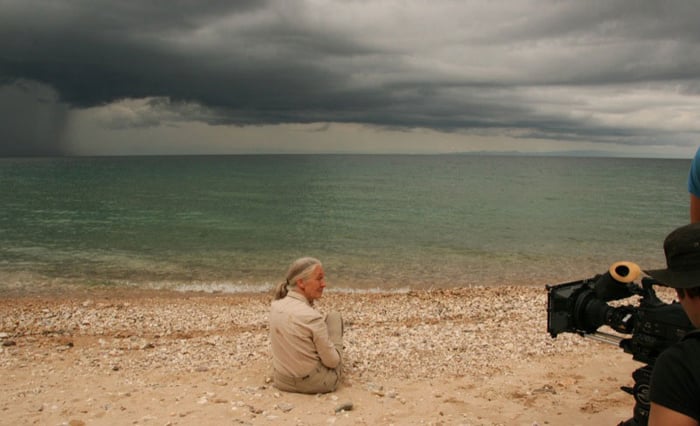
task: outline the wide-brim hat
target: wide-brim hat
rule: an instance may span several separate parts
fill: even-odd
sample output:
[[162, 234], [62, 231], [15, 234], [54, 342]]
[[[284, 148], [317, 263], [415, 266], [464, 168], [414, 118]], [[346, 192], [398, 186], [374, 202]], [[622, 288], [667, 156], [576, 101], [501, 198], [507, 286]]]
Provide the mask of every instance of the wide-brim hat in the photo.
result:
[[663, 285], [674, 288], [685, 288], [700, 287], [700, 223], [695, 223], [680, 227], [671, 232], [666, 238], [664, 242], [664, 250], [666, 258], [667, 269], [647, 270], [643, 272], [657, 280]]

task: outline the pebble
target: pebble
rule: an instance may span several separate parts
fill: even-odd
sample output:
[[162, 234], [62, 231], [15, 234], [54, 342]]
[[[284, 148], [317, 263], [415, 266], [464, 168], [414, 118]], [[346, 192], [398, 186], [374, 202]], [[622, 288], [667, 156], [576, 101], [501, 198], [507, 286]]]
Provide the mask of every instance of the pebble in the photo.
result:
[[281, 411], [286, 413], [291, 411], [294, 409], [294, 405], [286, 403], [277, 403], [275, 407]]
[[353, 403], [348, 401], [338, 405], [337, 407], [336, 405], [335, 411], [336, 413], [344, 411], [349, 411], [353, 410]]

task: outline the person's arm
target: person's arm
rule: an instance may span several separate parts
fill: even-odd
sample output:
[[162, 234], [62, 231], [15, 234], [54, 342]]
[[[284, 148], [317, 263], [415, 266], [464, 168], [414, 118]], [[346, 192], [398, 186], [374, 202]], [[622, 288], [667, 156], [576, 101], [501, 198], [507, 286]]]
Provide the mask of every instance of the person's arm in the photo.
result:
[[700, 222], [700, 198], [691, 192], [690, 197], [690, 219], [691, 223]]
[[320, 314], [314, 318], [309, 325], [313, 334], [312, 338], [321, 362], [328, 368], [335, 368], [340, 364], [341, 360], [340, 356], [335, 346], [329, 337], [326, 323]]
[[658, 404], [652, 402], [648, 422], [648, 426], [699, 426], [699, 423], [693, 418]]
[[691, 223], [700, 222], [700, 149], [699, 147], [692, 161], [688, 175], [687, 187], [690, 194], [690, 217]]
[[685, 426], [700, 426], [697, 419], [700, 413], [698, 409], [698, 394], [693, 367], [696, 353], [694, 349], [695, 339], [691, 341], [682, 341], [662, 351], [655, 363], [651, 376], [649, 392], [650, 409], [648, 426], [657, 426], [674, 425]]

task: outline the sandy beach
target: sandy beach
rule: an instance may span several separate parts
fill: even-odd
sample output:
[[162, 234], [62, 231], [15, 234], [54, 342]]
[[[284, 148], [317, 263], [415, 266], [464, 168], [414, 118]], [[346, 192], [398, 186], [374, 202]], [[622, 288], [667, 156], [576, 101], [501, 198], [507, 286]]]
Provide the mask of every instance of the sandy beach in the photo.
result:
[[319, 311], [340, 310], [346, 319], [345, 352], [346, 378], [338, 392], [322, 395], [304, 395], [281, 392], [271, 386], [267, 321], [270, 294], [216, 294], [134, 290], [94, 289], [49, 295], [7, 296], [0, 300], [0, 373], [4, 381], [0, 395], [0, 416], [3, 424], [78, 425], [213, 425], [236, 424], [313, 425], [612, 425], [631, 418], [634, 400], [619, 387], [633, 385], [632, 372], [641, 365], [617, 347], [569, 334], [553, 339], [546, 333], [546, 290], [538, 287], [495, 287], [424, 291], [390, 294], [327, 292], [318, 305]]

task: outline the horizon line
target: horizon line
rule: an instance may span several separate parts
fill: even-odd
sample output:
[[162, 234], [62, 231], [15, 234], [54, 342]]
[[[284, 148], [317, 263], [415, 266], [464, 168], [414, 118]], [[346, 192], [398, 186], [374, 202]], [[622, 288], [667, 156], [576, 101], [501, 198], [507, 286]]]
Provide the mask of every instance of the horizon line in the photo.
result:
[[476, 156], [545, 157], [597, 158], [680, 159], [691, 159], [691, 157], [677, 156], [660, 156], [650, 153], [628, 153], [615, 151], [595, 150], [532, 151], [519, 151], [515, 150], [499, 151], [481, 150], [477, 151], [427, 152], [352, 152], [348, 151], [328, 152], [252, 152], [230, 153], [144, 153], [122, 154], [64, 154], [58, 155], [36, 154], [0, 155], [0, 159], [81, 158], [109, 158], [132, 157], [204, 157], [227, 156], [267, 156], [320, 155], [375, 156], [446, 156], [453, 155]]

